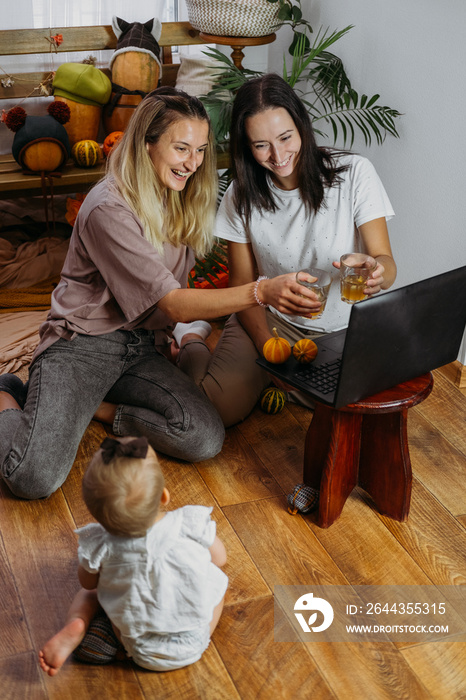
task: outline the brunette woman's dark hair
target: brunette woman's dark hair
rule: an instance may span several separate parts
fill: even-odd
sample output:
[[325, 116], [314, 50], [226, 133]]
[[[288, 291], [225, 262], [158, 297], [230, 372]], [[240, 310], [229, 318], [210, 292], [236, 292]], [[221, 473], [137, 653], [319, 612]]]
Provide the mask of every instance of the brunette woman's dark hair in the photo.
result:
[[268, 74], [248, 81], [239, 88], [233, 104], [230, 140], [234, 186], [234, 199], [236, 209], [248, 229], [253, 208], [274, 212], [278, 208], [269, 186], [266, 169], [253, 158], [246, 131], [246, 119], [261, 112], [282, 107], [287, 110], [297, 128], [301, 141], [301, 148], [296, 166], [300, 193], [309, 215], [318, 211], [323, 204], [325, 186], [334, 186], [341, 181], [340, 175], [348, 166], [337, 166], [333, 158], [338, 152], [317, 145], [309, 114], [299, 97], [286, 81], [276, 74]]

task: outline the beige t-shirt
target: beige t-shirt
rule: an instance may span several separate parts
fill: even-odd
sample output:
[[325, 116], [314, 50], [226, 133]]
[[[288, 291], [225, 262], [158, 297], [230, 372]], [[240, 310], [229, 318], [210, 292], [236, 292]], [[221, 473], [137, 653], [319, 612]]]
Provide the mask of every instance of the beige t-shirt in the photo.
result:
[[164, 335], [173, 325], [169, 317], [157, 308], [157, 302], [173, 289], [187, 286], [187, 275], [194, 265], [194, 253], [185, 246], [175, 247], [166, 242], [160, 255], [143, 235], [142, 224], [121, 196], [111, 178], [105, 178], [91, 190], [80, 209], [71, 238], [69, 250], [62, 270], [60, 282], [53, 293], [50, 313], [40, 329], [40, 342], [34, 354], [34, 359], [60, 337], [70, 340], [77, 334], [98, 335], [110, 333], [116, 330], [146, 329], [160, 332], [158, 336]]

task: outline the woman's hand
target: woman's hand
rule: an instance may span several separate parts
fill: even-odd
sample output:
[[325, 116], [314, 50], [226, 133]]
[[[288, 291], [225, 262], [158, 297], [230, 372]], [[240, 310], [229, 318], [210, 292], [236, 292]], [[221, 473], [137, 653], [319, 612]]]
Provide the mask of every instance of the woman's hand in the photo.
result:
[[[367, 285], [364, 289], [364, 294], [367, 294], [367, 296], [371, 296], [374, 294], [378, 294], [383, 287], [385, 280], [384, 273], [386, 268], [376, 259], [377, 266], [371, 276], [367, 280]], [[340, 260], [336, 260], [332, 264], [338, 271], [340, 268]]]
[[273, 307], [282, 313], [290, 315], [309, 316], [310, 313], [319, 311], [321, 304], [315, 292], [300, 284], [296, 280], [296, 273], [292, 272], [269, 279], [261, 280], [257, 291], [260, 301]]
[[[385, 268], [377, 259], [375, 270], [367, 280], [366, 287], [364, 288], [364, 292], [367, 296], [371, 296], [380, 292], [383, 287], [385, 280], [384, 276]], [[339, 261], [335, 261], [331, 264], [337, 269], [340, 269], [341, 265]]]
[[374, 271], [368, 279], [367, 284], [364, 290], [364, 293], [371, 296], [380, 292], [382, 288], [384, 281], [384, 275], [385, 267], [381, 263], [377, 261], [376, 267]]

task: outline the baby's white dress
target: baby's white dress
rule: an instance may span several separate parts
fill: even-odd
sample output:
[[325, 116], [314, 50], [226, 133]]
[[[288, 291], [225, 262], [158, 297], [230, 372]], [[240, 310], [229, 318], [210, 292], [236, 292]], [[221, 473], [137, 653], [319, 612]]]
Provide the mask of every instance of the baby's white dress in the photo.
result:
[[149, 529], [144, 537], [124, 537], [111, 535], [100, 524], [94, 523], [76, 530], [79, 537], [78, 556], [80, 563], [87, 572], [99, 574], [97, 593], [99, 602], [112, 622], [118, 629], [125, 649], [138, 665], [154, 670], [168, 670], [181, 667], [197, 661], [210, 642], [209, 626], [214, 609], [224, 596], [229, 580], [222, 570], [212, 563], [209, 548], [215, 540], [216, 524], [211, 519], [212, 508], [201, 506], [186, 506], [167, 513]]

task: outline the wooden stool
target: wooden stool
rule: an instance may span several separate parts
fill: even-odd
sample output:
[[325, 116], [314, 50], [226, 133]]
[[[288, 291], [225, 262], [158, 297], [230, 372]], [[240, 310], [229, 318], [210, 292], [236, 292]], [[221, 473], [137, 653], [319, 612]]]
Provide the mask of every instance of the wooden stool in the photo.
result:
[[339, 517], [347, 498], [357, 484], [361, 486], [372, 498], [379, 512], [396, 520], [405, 521], [409, 513], [412, 479], [407, 432], [407, 415], [408, 409], [422, 402], [431, 392], [433, 385], [433, 375], [429, 373], [339, 409], [335, 409], [318, 403], [306, 436], [304, 461], [303, 480], [307, 485], [320, 490], [317, 524], [326, 529]]

